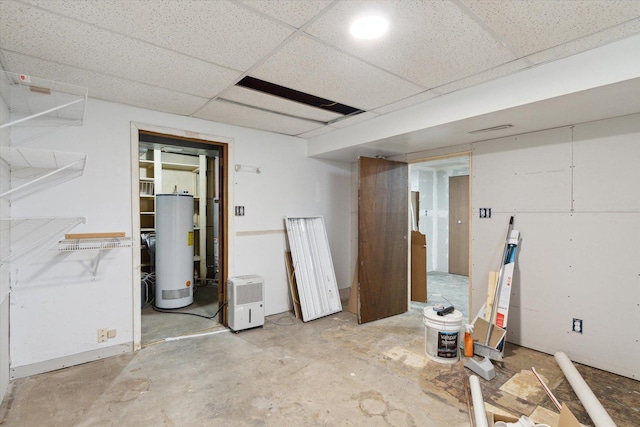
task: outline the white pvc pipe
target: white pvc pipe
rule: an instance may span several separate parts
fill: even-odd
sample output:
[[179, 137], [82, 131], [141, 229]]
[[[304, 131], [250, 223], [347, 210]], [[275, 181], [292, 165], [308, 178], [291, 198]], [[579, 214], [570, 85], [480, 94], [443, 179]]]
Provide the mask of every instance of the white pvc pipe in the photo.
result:
[[226, 328], [224, 329], [202, 333], [188, 335], [184, 335], [175, 337], [171, 337], [165, 338], [164, 342], [169, 342], [174, 341], [191, 338], [195, 338], [200, 337], [213, 335], [230, 331], [230, 330]]
[[582, 377], [566, 354], [562, 352], [556, 352], [554, 356], [559, 366], [592, 420], [596, 427], [616, 427], [616, 425]]
[[488, 427], [488, 421], [485, 409], [484, 402], [480, 385], [478, 377], [474, 375], [469, 376], [470, 389], [472, 397], [475, 423], [475, 427]]

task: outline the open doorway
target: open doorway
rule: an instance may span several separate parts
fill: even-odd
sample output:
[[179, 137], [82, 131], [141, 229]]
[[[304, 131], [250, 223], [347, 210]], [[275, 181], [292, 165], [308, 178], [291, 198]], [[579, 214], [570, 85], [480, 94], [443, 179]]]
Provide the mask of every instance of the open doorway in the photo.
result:
[[412, 230], [420, 233], [426, 237], [427, 304], [432, 305], [437, 303], [450, 304], [463, 313], [464, 318], [469, 318], [469, 269], [470, 195], [469, 191], [470, 157], [468, 153], [456, 156], [422, 161], [410, 164], [411, 213]]
[[[146, 345], [167, 338], [214, 330], [224, 322], [224, 310], [226, 274], [225, 268], [224, 183], [225, 145], [196, 139], [179, 137], [140, 130], [138, 136], [140, 238], [141, 294], [140, 312], [141, 332], [141, 345]], [[175, 207], [165, 208], [165, 200], [180, 199], [179, 215], [186, 219], [185, 238], [170, 242], [158, 237], [159, 231], [164, 237], [166, 228], [174, 230], [177, 226], [164, 220], [169, 210], [171, 218], [175, 216]], [[167, 288], [162, 283], [169, 275], [173, 276], [174, 265], [180, 265], [181, 288], [177, 290], [170, 283]], [[184, 260], [183, 252], [189, 252]]]

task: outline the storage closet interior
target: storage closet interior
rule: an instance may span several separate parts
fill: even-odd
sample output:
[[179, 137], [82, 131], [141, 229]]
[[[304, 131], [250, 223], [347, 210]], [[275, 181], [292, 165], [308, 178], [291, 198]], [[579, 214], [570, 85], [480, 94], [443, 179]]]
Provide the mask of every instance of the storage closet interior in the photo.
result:
[[[143, 344], [173, 336], [189, 333], [217, 326], [219, 260], [220, 189], [220, 151], [215, 145], [154, 134], [149, 134], [141, 131], [139, 135], [139, 164], [141, 260], [142, 340]], [[188, 314], [180, 317], [169, 314]]]

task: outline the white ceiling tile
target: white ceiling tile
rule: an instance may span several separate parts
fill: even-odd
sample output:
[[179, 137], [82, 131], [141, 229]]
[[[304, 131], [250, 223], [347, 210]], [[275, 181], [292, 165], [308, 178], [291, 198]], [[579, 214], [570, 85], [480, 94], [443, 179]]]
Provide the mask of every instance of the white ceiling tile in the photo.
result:
[[[436, 1], [383, 1], [341, 2], [308, 27], [306, 31], [314, 36], [355, 56], [424, 87], [431, 88], [478, 73], [515, 59], [511, 52], [452, 2]], [[362, 41], [349, 35], [349, 25], [357, 17], [372, 9], [389, 19], [389, 31], [380, 39]]]
[[297, 136], [305, 138], [311, 138], [331, 132], [336, 130], [337, 128], [332, 127], [327, 125], [328, 126], [322, 126], [316, 129], [306, 132], [297, 135]]
[[192, 116], [199, 118], [245, 127], [293, 135], [297, 135], [301, 133], [309, 131], [318, 127], [318, 123], [302, 120], [283, 115], [250, 108], [221, 100], [216, 100], [207, 104], [204, 108]]
[[367, 110], [402, 99], [422, 91], [419, 86], [412, 84], [321, 43], [309, 37], [303, 35], [296, 37], [252, 71], [251, 75], [267, 81], [357, 108]]
[[176, 0], [168, 1], [146, 0], [127, 1], [117, 0], [86, 1], [66, 0], [28, 0], [40, 7], [104, 28], [223, 66], [245, 71], [290, 35], [294, 30], [264, 17], [241, 6], [232, 1], [220, 0], [211, 1], [189, 0]]
[[10, 52], [2, 51], [2, 52], [10, 71], [41, 77], [45, 75], [46, 79], [88, 87], [88, 94], [90, 98], [96, 98], [153, 110], [166, 112], [181, 115], [189, 115], [196, 111], [206, 103], [208, 99], [194, 96], [109, 76], [34, 58]]
[[538, 64], [563, 58], [571, 55], [589, 50], [626, 37], [631, 35], [640, 33], [640, 18], [625, 23], [581, 38], [528, 56], [526, 59], [534, 64]]
[[640, 1], [634, 0], [574, 0], [570, 1], [540, 0], [505, 1], [500, 0], [461, 0], [465, 5], [481, 20], [502, 37], [523, 56], [529, 55], [623, 23], [640, 16]]
[[374, 112], [370, 111], [351, 116], [341, 120], [336, 121], [331, 123], [331, 126], [337, 128], [342, 128], [374, 118], [380, 115]]
[[272, 17], [297, 28], [299, 28], [309, 20], [315, 16], [331, 3], [334, 0], [309, 0], [305, 1], [297, 0], [239, 0], [243, 3]]
[[385, 114], [394, 111], [400, 110], [422, 102], [424, 102], [442, 95], [438, 92], [434, 91], [426, 91], [421, 93], [407, 98], [400, 101], [377, 108], [374, 111], [380, 114]]
[[528, 63], [522, 60], [516, 60], [503, 65], [498, 66], [486, 71], [437, 87], [436, 89], [439, 93], [444, 94], [492, 80], [517, 72], [529, 67]]
[[278, 97], [242, 87], [235, 86], [224, 92], [220, 98], [237, 102], [244, 104], [304, 118], [326, 122], [342, 117], [342, 114], [335, 113]]
[[[16, 3], [5, 5], [11, 10], [12, 19], [3, 24], [4, 29], [0, 43], [2, 48], [79, 68], [83, 68], [103, 74], [107, 74], [199, 96], [212, 97], [240, 77], [239, 72], [219, 67], [209, 63], [136, 40], [69, 19], [53, 15], [48, 12]], [[20, 29], [25, 27], [31, 28], [27, 34]]]

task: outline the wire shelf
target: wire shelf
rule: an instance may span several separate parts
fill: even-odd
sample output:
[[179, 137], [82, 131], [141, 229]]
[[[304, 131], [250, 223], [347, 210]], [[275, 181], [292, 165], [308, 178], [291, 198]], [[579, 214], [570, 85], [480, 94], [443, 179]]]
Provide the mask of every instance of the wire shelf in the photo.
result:
[[13, 147], [1, 147], [0, 152], [0, 159], [9, 166], [11, 175], [11, 189], [1, 194], [0, 198], [9, 196], [12, 202], [27, 195], [59, 184], [80, 176], [83, 174], [87, 159], [87, 155], [83, 153], [77, 153]]
[[11, 249], [8, 255], [0, 260], [0, 264], [17, 261], [29, 256], [36, 256], [43, 249], [47, 249], [60, 239], [60, 237], [78, 225], [86, 222], [86, 218], [82, 217], [40, 217], [38, 218], [0, 218], [0, 231], [3, 240], [10, 239], [11, 245]]
[[86, 239], [66, 239], [58, 242], [57, 249], [60, 252], [82, 251], [87, 250], [108, 250], [112, 249], [130, 247], [133, 245], [130, 237], [125, 238], [108, 238]]
[[0, 75], [0, 93], [10, 112], [10, 116], [0, 124], [0, 128], [12, 126], [55, 126], [82, 125], [88, 92], [87, 88], [53, 81], [32, 76], [2, 71]]

